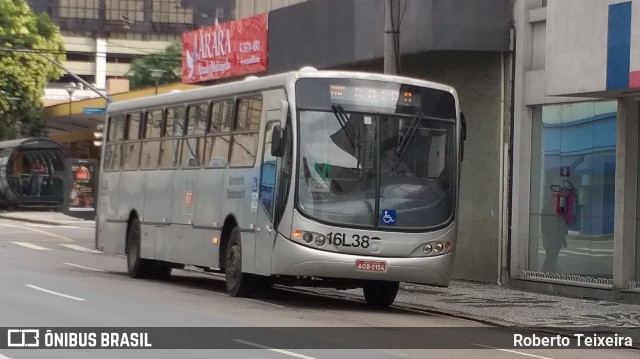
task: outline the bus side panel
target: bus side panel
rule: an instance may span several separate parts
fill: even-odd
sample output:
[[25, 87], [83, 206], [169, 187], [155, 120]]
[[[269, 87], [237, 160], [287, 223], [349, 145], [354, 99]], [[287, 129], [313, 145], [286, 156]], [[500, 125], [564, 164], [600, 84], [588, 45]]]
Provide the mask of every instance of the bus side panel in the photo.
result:
[[117, 217], [122, 220], [128, 220], [132, 210], [134, 210], [140, 215], [144, 205], [144, 184], [142, 181], [141, 173], [137, 171], [122, 171], [120, 174], [121, 185], [119, 187], [119, 203]]
[[197, 172], [194, 170], [183, 170], [185, 169], [176, 171], [175, 176], [175, 181], [173, 189], [173, 204], [174, 202], [172, 217], [173, 224], [191, 225], [193, 220], [194, 206], [198, 193], [196, 186], [197, 178]]
[[208, 169], [204, 168], [196, 171], [188, 171], [191, 175], [196, 177], [192, 208], [194, 212], [191, 218], [193, 219], [193, 227], [185, 228], [185, 238], [183, 250], [184, 255], [187, 259], [187, 263], [215, 268], [219, 268], [219, 246], [212, 243], [212, 239], [215, 235], [220, 239], [221, 231], [224, 220], [221, 215], [224, 175], [224, 169], [220, 168], [216, 169]]
[[[162, 252], [162, 249], [156, 252], [156, 247], [165, 248], [166, 235], [162, 237], [155, 228], [160, 228], [170, 225], [171, 221], [173, 196], [174, 170], [160, 170], [156, 171], [148, 171], [145, 176], [146, 182], [146, 187], [144, 195], [144, 210], [142, 214], [143, 222], [146, 226], [147, 230], [158, 233], [153, 236], [142, 236], [141, 253], [144, 258], [150, 258], [155, 259], [158, 252]], [[162, 253], [159, 254], [164, 257]]]
[[118, 204], [120, 177], [120, 172], [101, 172], [98, 206], [98, 223], [96, 224], [98, 231], [97, 235], [96, 248], [107, 253], [124, 254], [125, 241], [126, 235], [126, 223], [122, 219], [118, 218], [119, 208]]
[[125, 247], [127, 223], [121, 222], [105, 222], [100, 222], [99, 227], [98, 240], [96, 246], [97, 249], [106, 253], [117, 254], [125, 254]]
[[143, 237], [143, 244], [145, 241], [149, 251], [155, 250], [153, 259], [170, 262], [179, 263], [184, 263], [183, 247], [184, 243], [183, 236], [183, 225], [174, 224], [170, 225], [149, 224], [144, 227], [148, 235]]
[[102, 172], [100, 196], [101, 207], [104, 204], [106, 211], [102, 215], [108, 220], [119, 220], [122, 218], [118, 218], [119, 208], [119, 202], [120, 172]]
[[[185, 249], [189, 249], [189, 254], [185, 259], [184, 263], [189, 264], [214, 268], [220, 268], [219, 259], [219, 254], [220, 246], [217, 244], [213, 244], [213, 238], [215, 237], [220, 238], [221, 232], [220, 230], [203, 229], [185, 227]], [[186, 230], [190, 230], [190, 234], [186, 235]]]
[[224, 176], [224, 169], [202, 169], [197, 172], [196, 192], [198, 195], [193, 197], [195, 210], [194, 226], [199, 227], [212, 227], [221, 228], [224, 220], [221, 216], [221, 210]]
[[224, 208], [223, 216], [227, 213], [235, 215], [242, 233], [241, 241], [242, 251], [242, 272], [255, 273], [255, 255], [256, 233], [252, 228], [257, 224], [257, 200], [255, 200], [255, 209], [252, 209], [252, 202], [253, 184], [255, 181], [257, 187], [259, 176], [259, 168], [230, 168], [225, 171], [224, 187], [222, 208]]

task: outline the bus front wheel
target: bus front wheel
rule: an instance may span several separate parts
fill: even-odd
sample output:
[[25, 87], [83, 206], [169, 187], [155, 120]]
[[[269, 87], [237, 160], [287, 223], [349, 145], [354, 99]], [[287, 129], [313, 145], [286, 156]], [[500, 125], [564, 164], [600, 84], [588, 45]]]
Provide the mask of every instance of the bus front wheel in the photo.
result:
[[255, 289], [255, 277], [251, 274], [242, 272], [242, 258], [241, 235], [240, 228], [236, 227], [231, 231], [230, 235], [229, 242], [226, 248], [225, 259], [225, 275], [227, 292], [232, 296], [237, 297], [245, 297], [250, 295]]
[[363, 289], [365, 299], [368, 305], [379, 307], [388, 307], [395, 301], [399, 286], [399, 282], [381, 281], [369, 281], [364, 284]]

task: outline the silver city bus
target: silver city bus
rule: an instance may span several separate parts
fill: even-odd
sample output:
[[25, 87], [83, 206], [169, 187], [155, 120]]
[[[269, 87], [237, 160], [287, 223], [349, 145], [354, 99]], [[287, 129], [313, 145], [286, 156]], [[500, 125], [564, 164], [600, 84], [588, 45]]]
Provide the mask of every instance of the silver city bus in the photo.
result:
[[111, 104], [108, 109], [97, 207], [96, 248], [109, 253], [126, 254], [129, 274], [133, 277], [169, 277], [172, 269], [187, 265], [225, 274], [227, 291], [233, 296], [245, 296], [271, 283], [349, 288], [362, 287], [368, 304], [388, 307], [395, 299], [400, 281], [445, 286], [449, 283], [456, 245], [459, 176], [465, 128], [455, 90], [449, 86], [405, 77], [304, 68], [299, 71], [146, 98]]

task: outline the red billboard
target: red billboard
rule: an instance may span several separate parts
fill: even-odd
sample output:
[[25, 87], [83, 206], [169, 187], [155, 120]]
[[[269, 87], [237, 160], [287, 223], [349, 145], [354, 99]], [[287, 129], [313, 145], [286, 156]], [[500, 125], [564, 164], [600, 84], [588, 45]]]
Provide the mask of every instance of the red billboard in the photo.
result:
[[267, 14], [262, 14], [253, 17], [242, 19], [183, 33], [182, 70], [182, 82], [191, 83], [265, 71], [267, 67]]

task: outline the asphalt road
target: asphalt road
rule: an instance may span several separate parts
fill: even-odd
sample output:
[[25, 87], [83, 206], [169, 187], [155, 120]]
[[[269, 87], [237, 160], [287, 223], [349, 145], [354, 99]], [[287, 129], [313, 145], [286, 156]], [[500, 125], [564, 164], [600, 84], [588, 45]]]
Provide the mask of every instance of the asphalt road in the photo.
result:
[[[0, 220], [0, 327], [310, 327], [362, 328], [395, 327], [456, 327], [460, 337], [484, 325], [475, 322], [439, 315], [396, 308], [381, 310], [370, 308], [357, 298], [341, 299], [292, 290], [275, 288], [255, 298], [246, 299], [229, 297], [224, 291], [224, 283], [220, 278], [184, 271], [175, 271], [169, 281], [135, 280], [127, 276], [125, 258], [92, 250], [94, 231], [91, 227], [52, 226], [4, 220]], [[445, 357], [449, 359], [474, 357], [479, 358], [637, 358], [639, 351], [606, 349], [592, 350], [575, 349], [571, 350], [545, 349], [502, 350], [482, 347], [478, 349], [443, 349], [435, 350], [398, 348], [394, 349], [279, 349], [265, 344], [269, 340], [248, 334], [236, 339], [237, 349], [161, 350], [34, 350], [22, 349], [0, 350], [0, 359], [53, 358], [299, 358], [307, 359], [337, 358], [406, 358]], [[350, 344], [351, 335], [337, 337], [325, 331], [323, 337], [310, 339], [328, 343]], [[301, 331], [286, 334], [302, 340], [312, 332]], [[406, 338], [408, 348], [419, 346], [409, 334]], [[391, 331], [381, 332], [380, 336], [395, 335]], [[475, 338], [475, 342], [482, 343], [484, 338]]]

